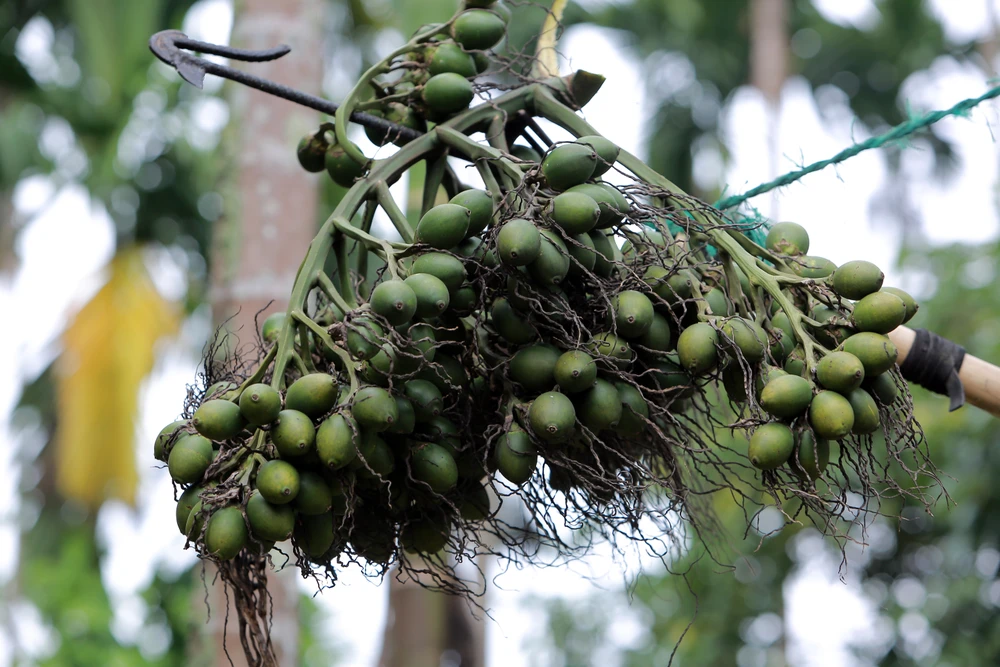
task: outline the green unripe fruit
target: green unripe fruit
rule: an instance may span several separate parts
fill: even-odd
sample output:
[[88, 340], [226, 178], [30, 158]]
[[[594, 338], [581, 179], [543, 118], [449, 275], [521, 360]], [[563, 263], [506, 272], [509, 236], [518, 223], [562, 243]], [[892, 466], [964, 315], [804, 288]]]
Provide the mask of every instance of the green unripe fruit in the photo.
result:
[[748, 456], [752, 464], [760, 470], [774, 470], [787, 462], [794, 449], [794, 437], [789, 427], [779, 423], [769, 423], [758, 427], [750, 439], [748, 451]]
[[846, 396], [853, 410], [854, 416], [854, 423], [852, 429], [852, 433], [861, 435], [875, 432], [881, 424], [877, 404], [870, 394], [863, 389], [855, 389]]
[[774, 225], [768, 232], [765, 243], [766, 249], [779, 253], [789, 255], [805, 255], [809, 249], [809, 237], [805, 228], [794, 222], [782, 222]]
[[798, 457], [798, 468], [814, 481], [820, 477], [825, 470], [829, 462], [830, 449], [828, 440], [817, 440], [811, 431], [805, 430], [800, 433], [798, 437], [797, 453]]
[[439, 279], [446, 287], [449, 293], [453, 293], [461, 287], [465, 282], [467, 275], [462, 261], [448, 254], [436, 252], [429, 252], [421, 255], [415, 259], [410, 269], [411, 276], [418, 274], [429, 274]]
[[464, 0], [463, 7], [466, 8], [487, 8], [494, 4], [497, 0]]
[[746, 375], [743, 369], [736, 360], [732, 361], [723, 368], [722, 375], [723, 385], [730, 400], [736, 403], [743, 403], [748, 399], [748, 394], [746, 384]]
[[214, 452], [211, 441], [200, 435], [189, 434], [179, 437], [170, 452], [167, 462], [170, 475], [174, 481], [185, 484], [194, 484], [200, 482], [214, 458]]
[[593, 358], [585, 352], [578, 350], [564, 352], [557, 360], [553, 372], [553, 376], [561, 391], [565, 393], [576, 393], [590, 389], [594, 384], [597, 378], [597, 366]]
[[598, 205], [601, 211], [597, 224], [597, 229], [606, 229], [613, 226], [622, 220], [623, 216], [629, 213], [630, 206], [628, 201], [616, 187], [606, 183], [582, 183], [566, 190], [566, 192], [584, 194], [592, 198]]
[[552, 189], [558, 191], [564, 191], [574, 186], [582, 184], [592, 177], [597, 165], [597, 153], [592, 147], [579, 144], [564, 144], [553, 148], [543, 160], [541, 164], [541, 172], [548, 186]]
[[303, 137], [300, 141], [297, 148], [297, 157], [302, 168], [311, 173], [317, 173], [322, 171], [325, 167], [325, 156], [328, 146], [321, 134], [310, 134]]
[[411, 457], [411, 471], [413, 478], [428, 485], [435, 493], [442, 494], [447, 492], [454, 488], [458, 480], [458, 473], [457, 466], [453, 457], [445, 448], [433, 443], [421, 443], [412, 450]]
[[781, 330], [788, 337], [794, 339], [794, 334], [790, 320], [784, 312], [780, 312], [771, 317], [771, 328], [775, 330]]
[[783, 363], [786, 358], [795, 350], [795, 342], [793, 336], [786, 334], [782, 329], [776, 329], [773, 332], [774, 343], [773, 341], [770, 347], [770, 352], [776, 363]]
[[445, 448], [454, 456], [455, 456], [461, 444], [461, 433], [456, 425], [451, 421], [443, 416], [434, 417], [425, 424], [421, 425], [423, 433], [427, 434], [425, 440], [431, 441]]
[[368, 433], [365, 439], [365, 443], [362, 447], [361, 455], [364, 460], [363, 464], [360, 457], [357, 461], [359, 478], [388, 477], [394, 469], [394, 458], [391, 450], [386, 442], [380, 437], [373, 433]]
[[281, 397], [278, 391], [268, 385], [259, 383], [248, 386], [240, 396], [239, 407], [243, 417], [247, 423], [258, 426], [271, 423], [277, 419], [281, 409]]
[[412, 406], [416, 421], [425, 422], [437, 417], [443, 409], [443, 399], [441, 391], [431, 382], [419, 379], [414, 379], [406, 382], [403, 387], [404, 393]]
[[555, 348], [548, 345], [533, 345], [518, 350], [511, 358], [509, 368], [510, 378], [521, 385], [530, 393], [536, 393], [551, 389], [555, 381], [555, 370], [560, 358], [560, 352]]
[[357, 456], [360, 436], [357, 424], [352, 420], [340, 414], [335, 414], [322, 422], [316, 432], [316, 448], [319, 460], [331, 470], [338, 470], [350, 464]]
[[649, 416], [649, 406], [641, 391], [634, 386], [624, 382], [616, 382], [615, 386], [623, 407], [621, 416], [615, 430], [622, 435], [633, 436], [639, 435], [645, 430]]
[[618, 424], [622, 415], [622, 403], [618, 392], [614, 385], [602, 379], [597, 379], [592, 387], [581, 395], [578, 401], [576, 412], [581, 423], [596, 434], [605, 429], [611, 428]]
[[241, 510], [237, 507], [227, 507], [215, 511], [209, 519], [205, 536], [205, 547], [207, 552], [220, 560], [229, 560], [235, 557], [245, 546], [249, 537], [247, 528]]
[[570, 235], [584, 234], [594, 228], [601, 215], [601, 211], [596, 201], [591, 197], [583, 193], [575, 192], [565, 192], [553, 198], [551, 206], [551, 216], [554, 222]]
[[257, 488], [265, 499], [272, 504], [278, 505], [292, 502], [298, 494], [300, 482], [298, 471], [288, 462], [280, 460], [270, 460], [261, 465], [257, 472], [256, 483]]
[[622, 253], [624, 258], [629, 259], [644, 255], [657, 256], [662, 249], [666, 248], [667, 242], [663, 235], [658, 231], [644, 226], [634, 233], [639, 237], [633, 245], [633, 237], [627, 238], [622, 247]]
[[408, 362], [402, 362], [400, 368], [408, 372], [421, 365], [423, 361], [430, 362], [435, 360], [437, 355], [436, 344], [437, 346], [437, 335], [433, 327], [424, 323], [411, 326], [407, 332], [411, 340], [411, 344], [404, 352], [419, 357], [415, 365], [411, 368]]
[[485, 73], [489, 68], [491, 64], [490, 58], [486, 53], [480, 52], [476, 52], [472, 54], [477, 74]]
[[335, 519], [332, 513], [327, 512], [322, 514], [302, 516], [293, 529], [293, 539], [295, 543], [312, 562], [318, 562], [329, 552], [335, 541]]
[[824, 388], [846, 395], [861, 386], [865, 376], [864, 368], [860, 360], [855, 356], [846, 352], [833, 352], [821, 359], [816, 368], [817, 379]]
[[[356, 180], [364, 175], [366, 167], [360, 164], [347, 154], [343, 146], [336, 144], [331, 144], [327, 149], [324, 160], [326, 169], [332, 180], [338, 185], [345, 188], [351, 188]], [[358, 147], [352, 142], [355, 148]]]
[[230, 401], [218, 399], [212, 399], [204, 402], [195, 412], [191, 423], [199, 434], [214, 441], [223, 441], [234, 437], [240, 433], [246, 425], [238, 405]]
[[185, 490], [179, 497], [175, 511], [175, 516], [177, 527], [181, 534], [186, 534], [185, 530], [191, 511], [200, 501], [200, 495], [205, 489], [200, 486], [192, 486]]
[[650, 326], [644, 334], [637, 338], [636, 343], [640, 346], [659, 352], [670, 351], [672, 342], [672, 334], [669, 322], [666, 318], [661, 315], [654, 313]]
[[454, 39], [466, 49], [471, 50], [483, 50], [493, 48], [503, 37], [506, 30], [506, 22], [495, 13], [489, 11], [475, 10], [468, 10], [457, 16], [452, 24], [451, 33]]
[[516, 345], [526, 344], [536, 338], [536, 333], [528, 321], [516, 312], [506, 298], [501, 297], [496, 300], [491, 308], [491, 316], [493, 325], [499, 335], [509, 342]]
[[443, 518], [439, 520], [435, 518], [425, 516], [421, 516], [411, 520], [402, 527], [400, 538], [400, 544], [404, 551], [411, 554], [433, 555], [441, 551], [447, 544], [449, 532], [448, 522]]
[[467, 521], [480, 521], [486, 518], [491, 512], [491, 506], [489, 493], [486, 486], [477, 482], [463, 489], [460, 501], [458, 502], [460, 516]]
[[813, 398], [812, 387], [808, 380], [799, 376], [791, 375], [781, 375], [769, 381], [760, 392], [760, 398], [761, 406], [771, 415], [780, 419], [790, 419], [802, 415], [808, 408]]
[[510, 154], [520, 160], [527, 162], [541, 162], [542, 156], [536, 151], [532, 147], [516, 144], [511, 147]]
[[312, 451], [316, 441], [316, 430], [308, 416], [296, 410], [282, 410], [278, 415], [278, 421], [271, 430], [271, 439], [282, 458], [291, 458], [305, 455]]
[[205, 391], [204, 399], [207, 400], [211, 398], [223, 398], [228, 399], [232, 398], [231, 394], [239, 388], [239, 385], [234, 382], [224, 380], [220, 382], [217, 382], [207, 389]]
[[801, 348], [795, 348], [785, 361], [783, 369], [789, 374], [794, 375], [803, 376], [806, 370], [806, 365], [803, 357], [804, 353]]
[[608, 235], [600, 231], [595, 230], [589, 233], [590, 238], [594, 245], [596, 257], [595, 265], [593, 270], [596, 275], [603, 278], [607, 278], [611, 277], [615, 270], [615, 264], [620, 258], [620, 251]]
[[650, 286], [654, 294], [669, 303], [676, 303], [690, 298], [693, 294], [693, 281], [691, 275], [684, 271], [671, 272], [661, 266], [654, 265], [647, 268], [643, 276], [644, 282]]
[[409, 399], [396, 396], [395, 399], [397, 407], [398, 418], [386, 432], [390, 434], [408, 434], [414, 432], [416, 421], [416, 416], [414, 407], [412, 403]]
[[291, 410], [298, 411], [313, 419], [318, 418], [333, 408], [340, 393], [340, 389], [334, 377], [323, 373], [315, 373], [301, 377], [290, 385], [286, 391], [285, 404], [286, 411]]
[[855, 260], [847, 263], [838, 268], [833, 275], [833, 288], [842, 297], [854, 300], [861, 299], [879, 290], [883, 286], [884, 274], [877, 266], [870, 262], [859, 260]]
[[267, 343], [272, 343], [276, 342], [283, 326], [287, 318], [287, 314], [283, 312], [277, 312], [268, 316], [264, 321], [261, 328], [262, 339]]
[[534, 224], [528, 220], [516, 218], [508, 221], [501, 227], [497, 235], [497, 252], [501, 261], [509, 266], [524, 266], [530, 264], [539, 256], [541, 249], [541, 234]]
[[783, 369], [775, 367], [771, 367], [765, 364], [760, 369], [756, 375], [755, 384], [755, 393], [759, 400], [765, 386], [778, 377], [781, 377], [788, 374]]
[[[380, 351], [385, 333], [383, 327], [369, 317], [360, 316], [355, 318], [347, 324], [347, 346], [353, 357], [358, 360], [367, 360], [372, 358]], [[418, 315], [419, 313], [419, 294], [418, 296]]]
[[628, 338], [633, 338], [641, 336], [648, 332], [652, 324], [655, 315], [653, 305], [647, 297], [640, 292], [632, 290], [626, 290], [615, 295], [612, 300], [612, 314], [613, 326], [617, 327], [618, 334]]
[[721, 316], [730, 315], [732, 311], [730, 303], [724, 293], [719, 288], [711, 288], [703, 295], [708, 304], [710, 313]]
[[839, 348], [850, 353], [860, 360], [864, 368], [866, 377], [872, 378], [891, 369], [896, 362], [898, 355], [898, 350], [888, 337], [875, 333], [866, 332], [856, 334], [848, 338]]
[[251, 533], [260, 540], [272, 542], [280, 542], [289, 538], [293, 531], [295, 523], [295, 513], [290, 505], [276, 505], [269, 503], [258, 490], [251, 494], [246, 506], [246, 514]]
[[545, 229], [540, 232], [541, 240], [539, 254], [528, 267], [529, 274], [540, 284], [549, 287], [554, 287], [560, 285], [569, 272], [571, 262], [569, 253], [563, 240], [551, 230]]
[[494, 459], [498, 470], [504, 478], [516, 486], [521, 486], [527, 482], [533, 474], [537, 464], [537, 453], [527, 433], [518, 424], [513, 424], [508, 432], [499, 438], [494, 455]]
[[717, 346], [719, 342], [718, 332], [707, 323], [697, 323], [682, 331], [677, 342], [677, 350], [681, 366], [691, 374], [699, 374], [707, 372], [715, 368], [718, 363], [718, 355]]
[[207, 517], [202, 500], [199, 499], [192, 507], [182, 530], [182, 533], [190, 540], [200, 540], [203, 536]]
[[479, 189], [470, 189], [456, 194], [449, 203], [467, 208], [471, 213], [466, 236], [470, 237], [480, 235], [492, 220], [494, 208], [494, 203], [490, 193]]
[[872, 378], [868, 378], [863, 385], [866, 390], [881, 402], [886, 405], [892, 404], [898, 396], [898, 389], [891, 374], [887, 373], [883, 373]]
[[532, 402], [528, 415], [532, 430], [537, 437], [546, 442], [555, 443], [567, 440], [575, 430], [576, 412], [573, 404], [568, 397], [558, 392], [547, 392], [539, 396]]
[[606, 362], [609, 356], [613, 365], [617, 367], [625, 367], [632, 362], [634, 354], [627, 342], [610, 332], [596, 334], [588, 344], [588, 350], [593, 356]]
[[818, 279], [827, 277], [831, 275], [836, 271], [837, 267], [833, 262], [825, 258], [814, 256], [807, 256], [799, 258], [795, 261], [790, 262], [790, 268], [798, 275], [804, 278]]
[[863, 298], [855, 304], [852, 316], [852, 321], [856, 328], [863, 332], [873, 332], [879, 334], [887, 334], [901, 325], [906, 315], [906, 304], [897, 296], [887, 292], [876, 292]]
[[431, 75], [446, 73], [454, 73], [466, 78], [472, 77], [477, 74], [476, 65], [473, 57], [456, 44], [451, 42], [445, 42], [429, 48], [428, 70]]
[[821, 391], [814, 397], [809, 409], [809, 419], [815, 433], [821, 439], [837, 440], [849, 434], [854, 426], [854, 412], [851, 404], [844, 396], [832, 391]]
[[431, 111], [438, 114], [452, 114], [467, 108], [474, 97], [474, 90], [472, 84], [465, 78], [458, 74], [452, 73], [443, 73], [431, 77], [424, 85], [421, 98]]
[[385, 431], [394, 423], [398, 416], [395, 399], [385, 390], [379, 387], [367, 386], [362, 388], [355, 394], [352, 405], [352, 415], [359, 425], [368, 431], [379, 432]]
[[572, 276], [584, 275], [585, 272], [593, 271], [597, 261], [597, 256], [593, 240], [589, 234], [584, 233], [571, 237], [570, 242], [566, 243], [567, 249], [572, 261], [570, 266], [569, 275]]
[[181, 434], [181, 429], [187, 426], [187, 422], [183, 420], [173, 422], [162, 429], [157, 436], [154, 442], [154, 458], [159, 461], [166, 462], [167, 458], [167, 445], [183, 436]]
[[330, 511], [333, 500], [333, 495], [329, 486], [319, 474], [309, 471], [302, 471], [299, 477], [299, 490], [293, 502], [294, 509], [301, 515], [319, 515]]
[[450, 304], [450, 295], [447, 287], [439, 278], [427, 273], [414, 273], [404, 280], [416, 295], [417, 301], [416, 316], [422, 318], [435, 318], [445, 312]]
[[737, 317], [726, 320], [722, 328], [722, 333], [728, 344], [736, 346], [748, 363], [755, 364], [763, 360], [768, 344], [768, 339], [766, 333], [757, 323]]
[[428, 210], [421, 218], [415, 231], [415, 242], [420, 243], [426, 243], [438, 249], [449, 249], [455, 246], [463, 240], [469, 227], [471, 218], [471, 211], [467, 208], [454, 204], [449, 203], [436, 206]]
[[887, 293], [894, 295], [901, 299], [905, 305], [906, 311], [902, 324], [905, 324], [918, 312], [919, 306], [912, 296], [903, 290], [893, 287], [883, 287], [881, 291]]
[[591, 135], [582, 137], [576, 140], [576, 143], [585, 144], [593, 148], [597, 154], [598, 158], [595, 169], [591, 177], [596, 178], [607, 172], [613, 165], [618, 158], [621, 149], [605, 137], [598, 135]]
[[413, 317], [417, 308], [417, 298], [411, 287], [401, 280], [387, 280], [377, 285], [372, 292], [370, 302], [373, 312], [385, 318], [394, 326], [398, 326], [408, 323]]

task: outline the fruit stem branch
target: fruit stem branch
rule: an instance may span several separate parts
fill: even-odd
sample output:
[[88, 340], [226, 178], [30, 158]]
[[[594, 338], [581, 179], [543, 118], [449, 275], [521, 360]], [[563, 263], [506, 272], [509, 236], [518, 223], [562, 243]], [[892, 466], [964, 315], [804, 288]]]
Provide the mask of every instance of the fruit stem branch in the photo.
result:
[[405, 44], [371, 67], [360, 77], [358, 81], [342, 102], [335, 116], [335, 137], [348, 156], [360, 165], [367, 165], [369, 161], [362, 151], [349, 140], [347, 132], [347, 123], [358, 102], [361, 93], [375, 77], [388, 71], [390, 63], [396, 58], [412, 51], [422, 42], [429, 39], [443, 30], [442, 26], [436, 26], [415, 36]]
[[[365, 207], [365, 212], [360, 229], [366, 233], [370, 233], [377, 206], [376, 196], [372, 196], [367, 201]], [[366, 293], [364, 285], [367, 280], [368, 268], [368, 251], [363, 251], [358, 253], [357, 268], [356, 268], [361, 284], [361, 295]]]
[[389, 188], [385, 181], [379, 181], [376, 186], [376, 196], [380, 205], [405, 243], [413, 243], [414, 236], [414, 232], [406, 216], [398, 206], [390, 192]]
[[513, 162], [508, 159], [499, 151], [494, 148], [481, 145], [471, 139], [460, 131], [447, 127], [439, 126], [435, 131], [443, 142], [461, 152], [474, 162], [483, 159], [491, 160], [498, 164], [504, 173], [519, 182], [522, 177], [522, 172]]
[[317, 270], [314, 275], [314, 285], [320, 288], [324, 293], [341, 311], [345, 313], [353, 309], [341, 295], [328, 275], [322, 270]]
[[432, 158], [428, 157], [426, 161], [427, 165], [423, 187], [421, 210], [421, 215], [426, 214], [430, 209], [434, 207], [443, 179], [447, 165], [447, 156], [448, 154], [447, 147]]

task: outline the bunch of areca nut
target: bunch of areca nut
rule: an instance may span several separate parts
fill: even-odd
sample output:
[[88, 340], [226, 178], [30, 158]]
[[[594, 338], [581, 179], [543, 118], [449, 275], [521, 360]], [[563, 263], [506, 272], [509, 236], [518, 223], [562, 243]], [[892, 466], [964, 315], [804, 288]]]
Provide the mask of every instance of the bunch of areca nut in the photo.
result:
[[[775, 225], [760, 246], [711, 206], [697, 200], [589, 126], [578, 113], [603, 79], [585, 72], [504, 83], [491, 73], [515, 69], [501, 53], [508, 14], [501, 4], [479, 0], [443, 24], [427, 26], [362, 77], [331, 122], [303, 139], [297, 152], [305, 171], [327, 172], [346, 192], [306, 252], [285, 310], [264, 320], [253, 364], [206, 363], [204, 389], [194, 387], [182, 419], [163, 429], [155, 449], [178, 486], [177, 527], [204, 558], [219, 562], [251, 612], [261, 593], [239, 583], [275, 553], [294, 554], [303, 574], [335, 575], [353, 562], [379, 575], [394, 563], [428, 585], [471, 595], [479, 584], [454, 575], [453, 563], [487, 552], [522, 562], [583, 552], [599, 539], [644, 543], [665, 555], [687, 531], [712, 532], [715, 491], [748, 507], [772, 500], [792, 521], [808, 515], [827, 534], [842, 534], [847, 498], [865, 512], [876, 512], [881, 489], [922, 499], [922, 488], [898, 484], [889, 461], [916, 475], [933, 475], [887, 333], [913, 316], [917, 305], [906, 293], [883, 286], [882, 272], [863, 260], [839, 266], [809, 253], [807, 232], [794, 222]], [[348, 118], [357, 110], [394, 122], [367, 128], [379, 151], [370, 157], [347, 138]], [[420, 208], [406, 215], [388, 188], [419, 165], [424, 192]], [[380, 238], [371, 232], [377, 212], [393, 223], [397, 238]], [[540, 124], [567, 137], [553, 142]]]

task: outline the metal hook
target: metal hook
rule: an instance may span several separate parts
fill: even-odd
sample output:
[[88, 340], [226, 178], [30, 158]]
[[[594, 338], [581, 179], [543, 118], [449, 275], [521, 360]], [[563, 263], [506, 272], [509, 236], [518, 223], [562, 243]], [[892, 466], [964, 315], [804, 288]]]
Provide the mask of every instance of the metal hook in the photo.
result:
[[[154, 34], [149, 41], [150, 50], [158, 59], [175, 69], [184, 80], [198, 88], [202, 89], [205, 75], [210, 74], [231, 80], [261, 91], [332, 116], [336, 114], [339, 106], [325, 99], [186, 53], [182, 49], [192, 50], [246, 62], [263, 62], [280, 58], [291, 51], [290, 47], [283, 45], [270, 49], [257, 51], [235, 48], [192, 40], [179, 30], [166, 30]], [[421, 136], [420, 132], [373, 115], [356, 111], [349, 116], [351, 121], [366, 127], [377, 129], [399, 138], [411, 140]]]

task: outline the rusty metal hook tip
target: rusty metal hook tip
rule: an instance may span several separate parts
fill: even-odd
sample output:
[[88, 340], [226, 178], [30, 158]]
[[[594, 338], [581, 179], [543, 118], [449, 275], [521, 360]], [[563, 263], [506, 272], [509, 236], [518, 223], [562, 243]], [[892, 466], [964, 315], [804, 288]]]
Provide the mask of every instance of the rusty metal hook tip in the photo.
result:
[[[185, 52], [191, 50], [246, 62], [263, 62], [277, 59], [289, 53], [292, 49], [285, 45], [263, 50], [240, 49], [193, 40], [178, 30], [165, 30], [154, 34], [149, 40], [149, 48], [158, 59], [176, 70], [184, 80], [198, 88], [202, 88], [205, 75], [211, 74], [237, 82], [261, 91], [332, 116], [337, 112], [338, 105], [324, 99]], [[422, 133], [370, 114], [355, 112], [350, 117], [351, 121], [373, 129], [377, 129], [403, 139], [414, 139]]]

